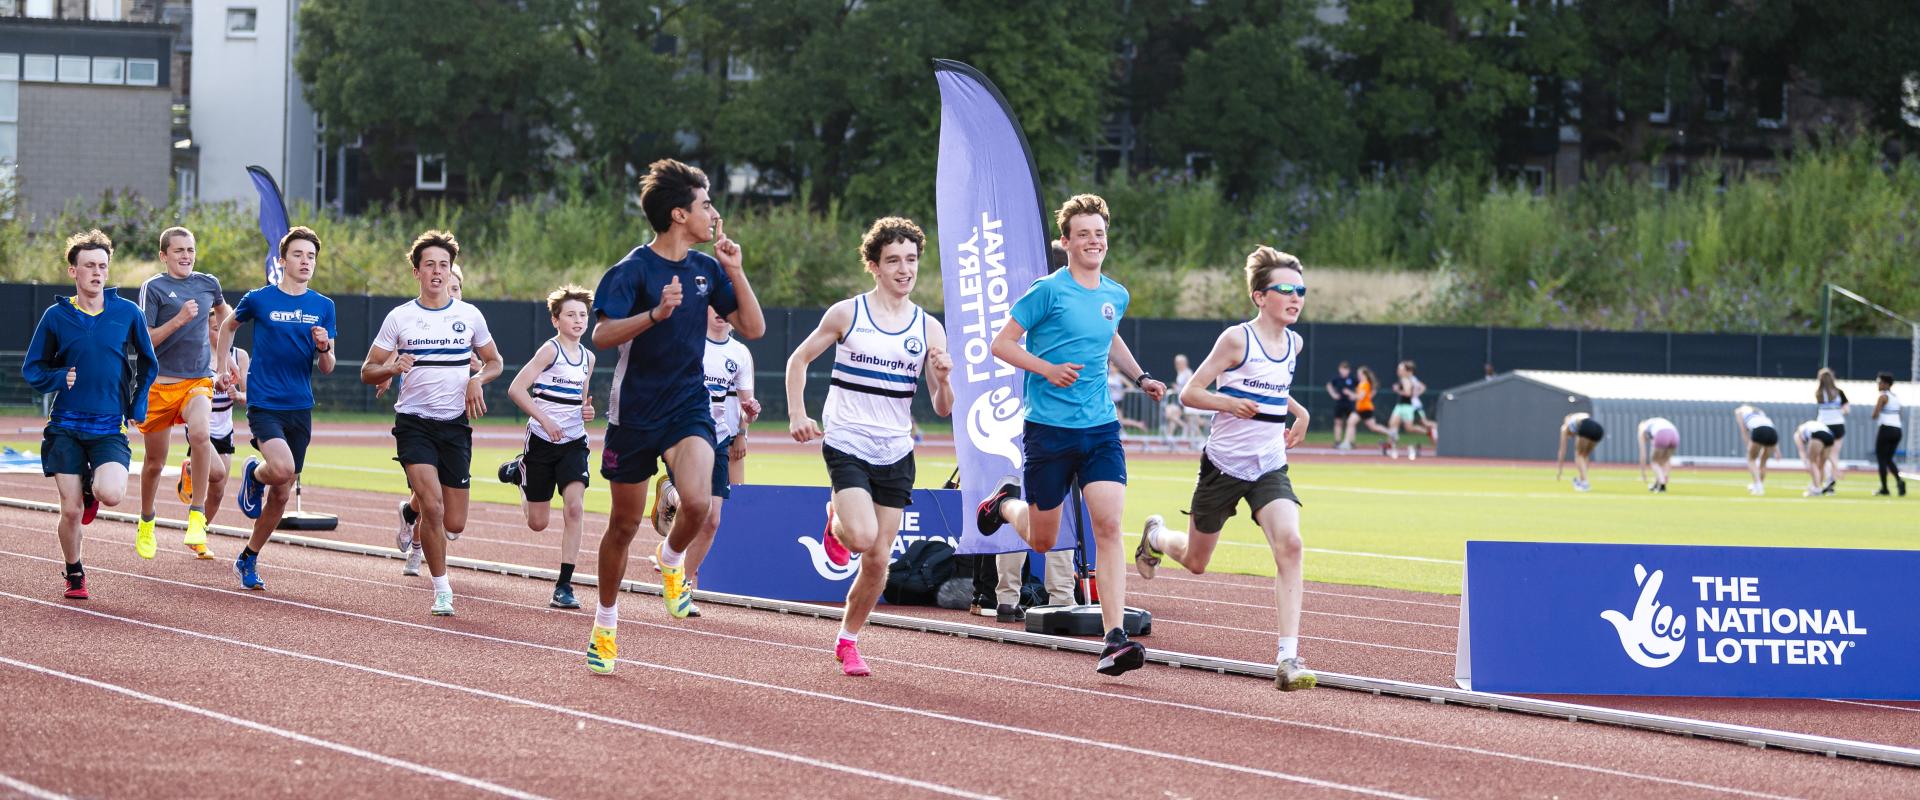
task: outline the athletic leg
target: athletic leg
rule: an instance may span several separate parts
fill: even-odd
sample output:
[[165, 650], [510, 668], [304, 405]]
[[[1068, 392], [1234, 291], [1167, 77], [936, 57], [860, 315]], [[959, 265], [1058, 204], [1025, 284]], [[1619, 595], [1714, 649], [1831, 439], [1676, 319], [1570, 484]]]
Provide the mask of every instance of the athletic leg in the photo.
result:
[[674, 477], [674, 484], [679, 494], [680, 502], [672, 529], [667, 535], [666, 547], [670, 554], [684, 554], [698, 535], [711, 511], [712, 490], [711, 486], [714, 452], [712, 441], [696, 436], [689, 436], [672, 445], [663, 456]]
[[[212, 447], [208, 428], [211, 411], [211, 396], [197, 393], [186, 401], [185, 414], [193, 491], [190, 506], [205, 509], [208, 503], [210, 484], [210, 470], [218, 455]], [[143, 493], [146, 482], [143, 478]]]
[[1125, 484], [1114, 481], [1096, 481], [1087, 485], [1081, 490], [1090, 516], [1097, 549], [1096, 580], [1098, 584], [1104, 631], [1123, 627], [1128, 556], [1121, 538], [1121, 517], [1124, 511]]
[[143, 520], [152, 519], [155, 514], [158, 486], [168, 459], [172, 428], [168, 426], [143, 433], [144, 451], [140, 481], [140, 515]]
[[438, 484], [437, 489], [441, 497], [444, 530], [449, 534], [447, 538], [451, 540], [463, 533], [468, 521], [470, 502], [470, 489], [450, 487]]
[[587, 485], [579, 482], [568, 483], [562, 491], [563, 505], [563, 530], [561, 546], [561, 559], [564, 564], [571, 565], [578, 562], [584, 515], [584, 493]]
[[128, 467], [115, 462], [96, 465], [94, 468], [92, 489], [96, 500], [103, 506], [112, 507], [118, 506], [125, 498], [128, 480]]
[[83, 527], [80, 523], [83, 502], [79, 474], [58, 473], [52, 476], [59, 494], [60, 506], [57, 527], [57, 537], [64, 565], [81, 562], [83, 547]]
[[599, 605], [605, 608], [614, 608], [618, 601], [620, 586], [625, 574], [631, 541], [637, 533], [646, 505], [649, 478], [635, 483], [610, 482], [609, 488], [612, 496], [612, 506], [599, 548], [597, 562]]
[[210, 459], [205, 502], [205, 516], [210, 521], [214, 518], [221, 504], [230, 471], [230, 455], [216, 452], [214, 459]]
[[550, 517], [551, 501], [536, 502], [523, 500], [522, 508], [524, 517], [527, 525], [531, 531], [539, 532], [545, 530], [549, 523]]
[[[837, 520], [855, 523], [842, 528], [849, 537], [842, 542], [855, 552], [863, 554], [857, 574], [848, 591], [843, 620], [842, 633], [858, 635], [885, 588], [893, 541], [901, 516], [901, 509], [875, 506], [867, 492], [857, 489], [846, 489], [836, 493], [835, 499]], [[864, 527], [858, 534], [853, 531]]]
[[690, 582], [697, 582], [700, 566], [713, 544], [721, 518], [724, 500], [716, 495], [711, 502], [709, 515], [699, 534], [686, 552], [686, 573]]

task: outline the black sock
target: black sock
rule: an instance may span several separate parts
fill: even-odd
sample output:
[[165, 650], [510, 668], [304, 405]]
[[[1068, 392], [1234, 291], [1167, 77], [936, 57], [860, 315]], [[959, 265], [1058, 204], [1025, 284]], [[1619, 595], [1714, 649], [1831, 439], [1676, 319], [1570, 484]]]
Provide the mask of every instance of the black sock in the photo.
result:
[[141, 521], [146, 522], [152, 522], [155, 516], [154, 513], [148, 512], [150, 513], [143, 513], [141, 516]]
[[1123, 628], [1117, 627], [1108, 631], [1105, 636], [1105, 643], [1108, 645], [1116, 645], [1124, 643], [1128, 641], [1128, 637]]
[[80, 561], [76, 561], [66, 564], [66, 574], [69, 576], [80, 576], [84, 575], [84, 569]]
[[557, 585], [562, 586], [569, 586], [575, 569], [575, 564], [569, 563], [561, 563]]
[[250, 547], [243, 548], [242, 559], [251, 559], [257, 557], [258, 553], [257, 551]]
[[410, 506], [402, 506], [402, 515], [407, 524], [411, 525], [416, 523], [419, 516], [419, 512], [415, 510]]

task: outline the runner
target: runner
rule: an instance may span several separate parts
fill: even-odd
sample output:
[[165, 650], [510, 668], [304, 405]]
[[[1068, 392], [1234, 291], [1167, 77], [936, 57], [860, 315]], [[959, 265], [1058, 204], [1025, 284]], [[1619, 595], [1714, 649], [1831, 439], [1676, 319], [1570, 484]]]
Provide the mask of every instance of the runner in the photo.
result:
[[190, 458], [181, 478], [191, 486], [183, 544], [200, 559], [213, 559], [206, 544], [209, 473], [216, 456], [210, 444], [208, 425], [212, 401], [211, 332], [230, 312], [215, 276], [193, 270], [196, 258], [195, 236], [185, 228], [171, 226], [160, 235], [160, 253], [165, 270], [142, 283], [138, 299], [157, 358], [158, 376], [148, 393], [148, 416], [136, 426], [144, 438], [143, 470], [140, 479], [141, 514], [136, 529], [136, 551], [145, 560], [155, 557], [155, 504], [163, 469], [167, 466], [172, 427], [186, 425]]
[[1818, 387], [1816, 391], [1817, 420], [1828, 429], [1835, 441], [1827, 449], [1826, 483], [1822, 487], [1822, 494], [1834, 494], [1837, 487], [1837, 480], [1842, 470], [1839, 453], [1846, 433], [1846, 415], [1851, 410], [1846, 394], [1838, 388], [1835, 376], [1831, 369], [1823, 367], [1817, 373]]
[[1827, 427], [1816, 419], [1804, 422], [1796, 428], [1794, 435], [1796, 450], [1810, 477], [1809, 487], [1803, 492], [1803, 496], [1810, 497], [1822, 496], [1831, 484], [1827, 473], [1828, 453], [1835, 443], [1835, 438]]
[[1654, 417], [1641, 421], [1636, 432], [1642, 480], [1647, 480], [1647, 467], [1651, 465], [1654, 477], [1648, 488], [1649, 492], [1666, 493], [1671, 470], [1671, 461], [1679, 442], [1679, 433], [1676, 426], [1669, 420], [1663, 417]]
[[[397, 455], [419, 506], [414, 541], [422, 549], [434, 589], [433, 616], [453, 616], [453, 597], [446, 565], [447, 541], [456, 538], [467, 522], [471, 477], [472, 432], [469, 421], [487, 413], [483, 386], [499, 376], [504, 365], [482, 314], [477, 308], [451, 295], [451, 265], [460, 248], [452, 233], [430, 229], [416, 237], [407, 253], [420, 296], [388, 312], [359, 371], [362, 382], [371, 386], [397, 375], [407, 375], [396, 394], [394, 435]], [[470, 373], [470, 360], [477, 354], [483, 362], [479, 373]]]
[[[1247, 256], [1245, 270], [1255, 317], [1222, 333], [1180, 399], [1189, 407], [1214, 411], [1213, 426], [1203, 450], [1191, 504], [1191, 518], [1186, 532], [1168, 530], [1161, 515], [1149, 516], [1133, 561], [1142, 578], [1152, 580], [1163, 557], [1170, 557], [1196, 576], [1204, 572], [1215, 550], [1221, 530], [1243, 500], [1268, 540], [1277, 570], [1275, 582], [1279, 616], [1275, 688], [1284, 691], [1314, 688], [1318, 679], [1299, 656], [1298, 641], [1303, 590], [1300, 506], [1288, 476], [1287, 450], [1302, 443], [1311, 420], [1305, 406], [1290, 402], [1290, 388], [1305, 341], [1288, 327], [1298, 321], [1307, 292], [1298, 258], [1262, 245]], [[1218, 392], [1206, 389], [1218, 379]]]
[[1566, 446], [1569, 439], [1575, 440], [1575, 462], [1577, 473], [1572, 487], [1579, 492], [1587, 492], [1592, 489], [1588, 477], [1588, 469], [1592, 454], [1604, 435], [1604, 428], [1586, 412], [1575, 412], [1566, 416], [1557, 431], [1556, 482], [1561, 477], [1566, 451]]
[[1742, 437], [1749, 441], [1746, 458], [1748, 468], [1753, 481], [1748, 488], [1750, 494], [1757, 496], [1765, 495], [1765, 473], [1767, 461], [1775, 454], [1779, 440], [1778, 433], [1769, 417], [1754, 406], [1743, 404], [1733, 411]]
[[590, 441], [584, 424], [594, 418], [590, 382], [597, 356], [580, 341], [589, 324], [592, 292], [570, 283], [547, 294], [546, 303], [556, 336], [540, 346], [511, 382], [508, 392], [513, 402], [529, 417], [523, 453], [501, 467], [501, 481], [519, 486], [523, 499], [522, 507], [529, 529], [538, 532], [548, 528], [552, 495], [559, 489], [564, 503], [560, 569], [549, 605], [556, 608], [579, 609], [571, 581], [576, 566], [583, 525], [584, 495], [590, 480]]
[[1872, 414], [1877, 423], [1875, 453], [1879, 474], [1880, 486], [1874, 496], [1889, 496], [1887, 477], [1891, 473], [1896, 483], [1899, 497], [1907, 494], [1907, 484], [1901, 476], [1895, 457], [1904, 436], [1901, 414], [1903, 407], [1901, 399], [1891, 390], [1894, 382], [1891, 372], [1880, 372], [1877, 376], [1877, 386], [1878, 394]]
[[[647, 507], [647, 484], [662, 457], [682, 479], [678, 489], [683, 508], [655, 554], [662, 568], [663, 596], [670, 616], [683, 619], [690, 611], [684, 569], [685, 553], [704, 524], [710, 506], [714, 427], [702, 372], [706, 319], [697, 309], [709, 305], [729, 320], [746, 340], [763, 336], [766, 323], [742, 266], [742, 247], [724, 234], [721, 218], [708, 197], [708, 180], [702, 171], [669, 158], [653, 162], [641, 183], [641, 205], [656, 236], [652, 241], [633, 250], [604, 274], [594, 294], [593, 346], [619, 349], [600, 473], [609, 480], [612, 506], [598, 556], [599, 597], [586, 660], [590, 671], [612, 673], [616, 660], [617, 601], [631, 543]], [[690, 248], [712, 240], [717, 259]], [[689, 313], [675, 313], [690, 300]]]
[[1126, 554], [1120, 532], [1128, 474], [1115, 411], [1104, 390], [1109, 359], [1156, 403], [1164, 399], [1167, 387], [1142, 369], [1116, 331], [1129, 303], [1128, 290], [1101, 272], [1107, 249], [1108, 207], [1100, 197], [1085, 194], [1072, 197], [1055, 213], [1061, 243], [1068, 255], [1068, 267], [1035, 281], [1013, 307], [1008, 320], [992, 341], [993, 356], [1025, 371], [1024, 501], [1014, 496], [1022, 484], [1009, 476], [976, 510], [981, 533], [991, 534], [1008, 521], [1030, 547], [1041, 554], [1052, 550], [1057, 538], [1063, 505], [1072, 484], [1078, 483], [1091, 518], [1097, 551], [1096, 579], [1106, 643], [1095, 670], [1112, 677], [1143, 666], [1146, 648], [1128, 638], [1124, 628]]
[[[248, 352], [236, 347], [229, 347], [226, 383], [216, 379], [208, 421], [209, 442], [215, 457], [209, 465], [209, 476], [205, 494], [206, 503], [205, 516], [209, 524], [216, 518], [230, 472], [230, 455], [235, 452], [232, 440], [232, 408], [235, 403], [245, 403], [245, 377], [248, 366]], [[183, 462], [175, 489], [182, 503], [189, 503], [192, 495], [191, 472]], [[215, 359], [209, 347], [210, 372]], [[216, 329], [210, 332], [213, 340], [219, 339]]]
[[312, 369], [330, 375], [335, 365], [334, 337], [337, 329], [334, 303], [308, 286], [317, 268], [320, 240], [310, 228], [296, 225], [278, 242], [279, 281], [247, 292], [229, 315], [214, 346], [216, 389], [232, 387], [229, 359], [234, 336], [241, 324], [252, 322], [253, 354], [245, 377], [249, 392], [247, 417], [257, 455], [244, 464], [237, 505], [254, 522], [250, 540], [233, 565], [243, 587], [263, 591], [264, 582], [257, 573], [257, 558], [278, 525], [302, 467], [311, 435]]
[[[830, 307], [816, 329], [793, 353], [786, 363], [786, 388], [791, 434], [798, 443], [824, 439], [822, 450], [833, 490], [823, 539], [830, 562], [844, 566], [855, 553], [862, 555], [858, 573], [848, 591], [842, 625], [833, 651], [848, 677], [871, 674], [857, 647], [857, 638], [884, 589], [895, 538], [906, 506], [911, 504], [916, 471], [911, 411], [920, 378], [924, 375], [935, 414], [950, 416], [954, 397], [948, 378], [952, 366], [943, 325], [911, 302], [925, 240], [922, 230], [908, 218], [887, 217], [876, 220], [863, 237], [860, 252], [875, 288]], [[806, 367], [829, 347], [834, 347], [833, 375], [824, 406], [825, 431], [805, 412]]]
[[[65, 241], [69, 275], [75, 282], [74, 296], [56, 298], [37, 324], [23, 361], [22, 376], [37, 393], [57, 393], [43, 435], [41, 454], [43, 475], [54, 479], [61, 502], [57, 534], [63, 561], [66, 599], [88, 599], [89, 593], [82, 561], [82, 527], [92, 521], [100, 504], [116, 506], [124, 499], [131, 453], [123, 425], [146, 418], [149, 389], [156, 375], [155, 356], [140, 307], [107, 290], [112, 241], [97, 229], [71, 236]], [[130, 345], [137, 355], [137, 366], [128, 363], [126, 351]]]
[[[1389, 424], [1387, 450], [1390, 457], [1398, 458], [1398, 439], [1401, 431], [1426, 434], [1432, 442], [1437, 443], [1437, 428], [1425, 416], [1420, 398], [1427, 386], [1415, 375], [1416, 365], [1413, 360], [1403, 360], [1397, 366], [1397, 378], [1393, 388], [1396, 395], [1396, 401]], [[1410, 459], [1418, 459], [1419, 444], [1409, 444], [1408, 453]]]
[[1353, 419], [1356, 409], [1356, 395], [1360, 380], [1354, 375], [1348, 360], [1338, 362], [1336, 374], [1329, 379], [1325, 387], [1333, 403], [1332, 423], [1334, 447], [1338, 450], [1351, 450]]
[[[408, 484], [409, 498], [399, 508], [400, 523], [396, 539], [396, 546], [407, 555], [403, 568], [403, 576], [417, 576], [424, 557], [423, 547], [414, 537], [421, 501], [409, 478]], [[463, 270], [457, 262], [450, 266], [451, 278], [448, 291], [453, 300], [462, 300]], [[396, 378], [383, 379], [376, 386], [375, 398], [381, 397], [389, 389], [399, 376], [395, 372]], [[470, 355], [469, 362], [470, 374], [478, 374], [482, 368], [482, 362], [478, 355]], [[449, 541], [457, 540], [461, 532], [447, 529], [446, 536]], [[399, 358], [397, 352], [392, 359]], [[400, 377], [399, 382], [404, 383], [404, 379]], [[390, 358], [389, 367], [394, 362]]]
[[[1356, 370], [1359, 377], [1355, 391], [1355, 407], [1348, 419], [1347, 431], [1343, 449], [1351, 450], [1354, 436], [1359, 425], [1363, 424], [1367, 429], [1385, 437], [1390, 436], [1391, 431], [1377, 420], [1373, 396], [1379, 384], [1376, 376], [1368, 366], [1360, 365]], [[1388, 455], [1389, 441], [1382, 440], [1382, 455]]]

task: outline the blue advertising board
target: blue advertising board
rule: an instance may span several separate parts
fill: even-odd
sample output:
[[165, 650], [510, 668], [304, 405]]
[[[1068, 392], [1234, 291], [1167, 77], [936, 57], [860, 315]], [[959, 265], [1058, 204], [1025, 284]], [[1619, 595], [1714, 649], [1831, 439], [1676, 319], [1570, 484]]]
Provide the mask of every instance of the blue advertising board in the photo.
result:
[[1475, 541], [1467, 543], [1455, 680], [1465, 689], [1510, 693], [1594, 694], [1920, 700], [1920, 603], [1913, 594], [1913, 576], [1920, 573], [1920, 552], [1799, 548], [1573, 544]]
[[[822, 540], [830, 489], [818, 486], [735, 485], [725, 504], [715, 543], [700, 568], [699, 589], [800, 602], [842, 602], [845, 598], [850, 579], [859, 571], [860, 555], [843, 567], [828, 562]], [[972, 520], [973, 508], [964, 508], [959, 490], [915, 489], [911, 504], [904, 510], [891, 557], [898, 558], [914, 542], [934, 537], [958, 546], [964, 522]], [[1075, 543], [1070, 515], [1064, 519], [1056, 549], [1070, 549]], [[1094, 559], [1093, 543], [1088, 541], [1087, 559]]]

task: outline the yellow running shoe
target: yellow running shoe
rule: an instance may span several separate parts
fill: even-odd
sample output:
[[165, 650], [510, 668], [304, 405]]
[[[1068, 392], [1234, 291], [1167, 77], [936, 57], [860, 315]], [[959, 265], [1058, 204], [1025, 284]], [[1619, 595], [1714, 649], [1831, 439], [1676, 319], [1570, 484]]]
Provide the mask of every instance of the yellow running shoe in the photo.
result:
[[616, 629], [594, 625], [591, 630], [589, 647], [587, 651], [587, 664], [589, 669], [598, 674], [611, 674], [614, 670], [617, 656]]
[[180, 468], [180, 474], [176, 484], [176, 491], [181, 504], [192, 505], [193, 486], [191, 472], [191, 456], [182, 460]]
[[143, 519], [137, 523], [136, 534], [136, 552], [141, 558], [150, 560], [154, 558], [157, 552], [157, 546], [155, 538], [155, 521], [151, 519]]
[[669, 615], [677, 619], [685, 619], [692, 609], [691, 596], [686, 583], [684, 565], [668, 566], [663, 557], [664, 541], [656, 546], [655, 560], [660, 564], [664, 598]]
[[183, 539], [183, 543], [189, 550], [193, 551], [198, 559], [205, 560], [211, 560], [213, 556], [206, 546], [207, 538], [206, 533], [207, 521], [203, 512], [189, 509], [187, 525]]

